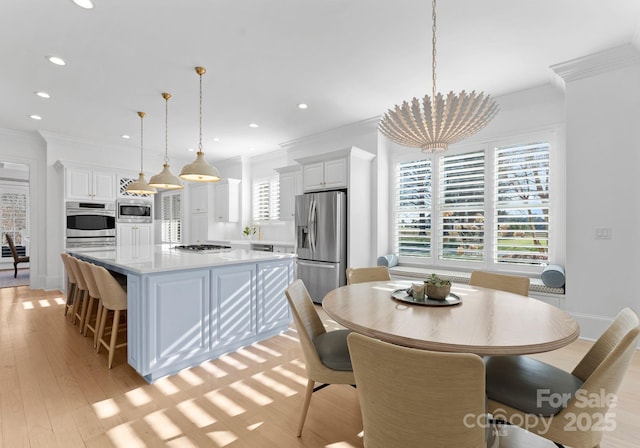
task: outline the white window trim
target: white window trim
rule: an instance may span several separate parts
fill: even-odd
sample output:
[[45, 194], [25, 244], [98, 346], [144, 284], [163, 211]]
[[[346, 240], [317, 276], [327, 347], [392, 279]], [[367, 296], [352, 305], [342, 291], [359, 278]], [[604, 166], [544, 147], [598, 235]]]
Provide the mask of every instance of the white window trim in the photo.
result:
[[[279, 210], [280, 193], [279, 186], [279, 175], [276, 175], [258, 178], [254, 179], [252, 183], [252, 222], [264, 224], [277, 222], [280, 221]], [[269, 196], [268, 205], [270, 218], [268, 220], [260, 219], [256, 216], [256, 189], [258, 184], [262, 184], [265, 183], [269, 183]], [[274, 185], [278, 187], [276, 192], [274, 194]]]
[[[563, 137], [563, 126], [557, 126], [535, 129], [511, 135], [507, 137], [485, 141], [465, 142], [452, 146], [445, 154], [452, 155], [485, 149], [485, 163], [491, 167], [485, 178], [487, 191], [494, 191], [494, 148], [520, 144], [534, 140], [542, 140], [550, 143], [550, 210], [549, 257], [549, 264], [565, 265], [566, 206], [565, 157], [565, 143]], [[439, 220], [434, 218], [439, 216], [439, 183], [440, 157], [443, 153], [425, 154], [417, 149], [394, 146], [391, 151], [389, 168], [390, 190], [389, 199], [390, 203], [389, 224], [389, 247], [396, 251], [395, 232], [395, 217], [397, 212], [395, 190], [395, 171], [397, 163], [407, 162], [421, 158], [432, 157], [432, 168], [434, 175], [432, 185], [433, 211], [431, 232], [433, 237], [439, 235]], [[493, 262], [493, 242], [488, 237], [484, 244], [488, 249], [485, 261], [476, 263], [468, 261], [462, 262], [438, 259], [437, 248], [432, 248], [430, 258], [400, 257], [400, 264], [407, 266], [465, 271], [476, 269], [507, 273], [539, 276], [545, 266], [532, 266], [502, 265]], [[485, 213], [485, 228], [493, 229], [493, 213]], [[493, 211], [493, 194], [486, 195], [485, 207]]]

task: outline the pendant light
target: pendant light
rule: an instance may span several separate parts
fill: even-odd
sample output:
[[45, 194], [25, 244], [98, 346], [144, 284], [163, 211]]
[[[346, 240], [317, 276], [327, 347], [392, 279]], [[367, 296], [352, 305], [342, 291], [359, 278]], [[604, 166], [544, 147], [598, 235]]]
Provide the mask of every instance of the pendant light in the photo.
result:
[[436, 0], [432, 0], [432, 94], [430, 98], [427, 94], [421, 101], [414, 97], [410, 102], [404, 101], [401, 106], [396, 105], [394, 109], [390, 109], [385, 113], [378, 126], [379, 131], [393, 141], [404, 146], [419, 148], [424, 152], [444, 151], [452, 144], [470, 136], [486, 126], [498, 111], [498, 106], [492, 98], [482, 92], [478, 94], [473, 90], [469, 95], [464, 90], [457, 95], [450, 91], [445, 100], [442, 94], [436, 92]]
[[168, 101], [171, 97], [171, 94], [167, 93], [162, 93], [162, 96], [165, 100], [165, 155], [163, 169], [159, 174], [152, 176], [149, 183], [152, 187], [172, 190], [184, 188], [179, 178], [172, 174], [170, 170], [168, 152]]
[[145, 116], [145, 112], [136, 112], [140, 118], [141, 136], [140, 144], [141, 164], [141, 169], [137, 180], [128, 184], [126, 188], [126, 192], [133, 194], [146, 195], [155, 194], [157, 193], [156, 189], [149, 185], [144, 177], [143, 166], [143, 120]]
[[196, 160], [192, 163], [183, 167], [179, 178], [189, 181], [206, 182], [216, 182], [220, 180], [220, 176], [216, 167], [208, 164], [204, 158], [204, 153], [202, 150], [202, 75], [206, 73], [206, 69], [202, 67], [195, 67], [195, 71], [199, 75], [200, 81], [200, 96], [199, 101], [200, 105], [199, 120], [199, 139], [198, 150]]

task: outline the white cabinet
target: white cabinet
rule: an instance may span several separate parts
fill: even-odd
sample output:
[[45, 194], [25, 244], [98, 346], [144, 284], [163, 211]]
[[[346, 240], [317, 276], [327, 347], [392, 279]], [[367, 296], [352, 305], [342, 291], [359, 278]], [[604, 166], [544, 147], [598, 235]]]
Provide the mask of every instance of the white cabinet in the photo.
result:
[[153, 224], [132, 224], [126, 223], [124, 224], [117, 224], [116, 237], [118, 247], [119, 255], [124, 258], [150, 258], [153, 248]]
[[200, 244], [205, 243], [208, 239], [208, 213], [191, 213], [190, 232], [190, 243], [195, 244]]
[[294, 246], [293, 246], [274, 245], [273, 248], [273, 252], [278, 253], [291, 253], [289, 254], [295, 253], [295, 251]]
[[215, 192], [214, 199], [214, 220], [217, 222], [239, 222], [240, 180], [234, 179], [225, 179], [216, 184], [214, 188]]
[[316, 162], [303, 165], [303, 188], [305, 192], [310, 191], [315, 191], [329, 189], [347, 188], [348, 172], [347, 158], [342, 157], [336, 159]]
[[199, 184], [190, 186], [190, 209], [191, 213], [204, 213], [208, 211], [209, 207], [208, 203], [209, 195], [209, 185], [205, 184]]
[[279, 190], [280, 194], [279, 205], [279, 220], [294, 220], [295, 216], [295, 196], [303, 193], [303, 174], [300, 166], [293, 166], [276, 169], [279, 173]]
[[189, 186], [189, 209], [190, 213], [189, 228], [189, 244], [205, 243], [208, 239], [209, 225], [213, 211], [213, 185], [205, 183], [193, 184]]
[[65, 167], [65, 198], [79, 200], [92, 200], [115, 201], [117, 189], [116, 186], [116, 174], [114, 171], [102, 170], [89, 167]]

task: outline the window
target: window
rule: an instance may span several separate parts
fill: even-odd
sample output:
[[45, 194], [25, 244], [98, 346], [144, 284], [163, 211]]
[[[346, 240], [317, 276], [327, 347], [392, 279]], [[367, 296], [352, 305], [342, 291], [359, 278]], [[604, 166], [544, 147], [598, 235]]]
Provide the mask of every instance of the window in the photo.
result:
[[161, 238], [163, 243], [180, 243], [182, 240], [182, 224], [181, 201], [181, 193], [176, 191], [174, 192], [166, 192], [162, 193], [161, 201], [161, 214], [162, 218], [161, 231]]
[[404, 264], [443, 266], [465, 269], [486, 269], [508, 271], [539, 272], [539, 267], [550, 263], [550, 217], [552, 213], [550, 190], [551, 145], [548, 140], [531, 139], [520, 144], [505, 144], [487, 145], [481, 148], [452, 151], [442, 154], [434, 154], [408, 160], [406, 154], [395, 162], [395, 181], [396, 189], [394, 198], [395, 234], [394, 248]]
[[277, 220], [279, 219], [279, 176], [273, 176], [273, 177], [258, 179], [253, 183], [253, 219], [255, 222]]

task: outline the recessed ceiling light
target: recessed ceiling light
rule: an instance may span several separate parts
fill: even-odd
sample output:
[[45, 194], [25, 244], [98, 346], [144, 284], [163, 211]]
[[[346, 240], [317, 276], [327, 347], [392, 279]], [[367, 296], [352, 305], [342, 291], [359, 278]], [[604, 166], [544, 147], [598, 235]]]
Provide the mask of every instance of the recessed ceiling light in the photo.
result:
[[50, 94], [46, 92], [42, 91], [38, 91], [34, 93], [36, 94], [36, 95], [42, 98], [48, 99], [50, 98]]
[[55, 56], [51, 56], [47, 58], [50, 62], [56, 65], [62, 66], [66, 65], [66, 62], [61, 58]]
[[259, 126], [259, 125], [255, 123], [251, 123], [250, 122], [249, 127], [254, 128], [258, 128]]
[[304, 103], [299, 103], [297, 107], [300, 109], [307, 109], [308, 107], [308, 105]]
[[121, 137], [124, 139], [130, 139], [131, 137], [129, 135], [123, 134]]
[[37, 115], [33, 114], [35, 115], [32, 115], [28, 116], [34, 120], [41, 120], [42, 118], [41, 116]]
[[76, 5], [85, 9], [92, 9], [94, 6], [91, 0], [73, 0], [73, 1]]
[[254, 147], [250, 147], [249, 149], [250, 151], [254, 151], [256, 149]]
[[216, 137], [211, 139], [215, 142], [219, 142], [220, 140], [220, 138]]
[[194, 152], [196, 150], [193, 148], [188, 148], [187, 150], [190, 152]]

